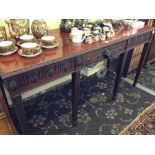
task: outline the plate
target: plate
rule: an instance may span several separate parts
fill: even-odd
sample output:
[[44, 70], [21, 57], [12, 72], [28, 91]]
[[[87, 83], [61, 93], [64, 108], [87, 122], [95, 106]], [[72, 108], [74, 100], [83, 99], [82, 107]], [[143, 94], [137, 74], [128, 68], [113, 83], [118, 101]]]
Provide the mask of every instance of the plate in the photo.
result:
[[41, 46], [42, 48], [51, 49], [56, 47], [60, 45], [59, 44], [57, 41], [56, 44], [52, 46], [46, 46], [41, 44]]
[[21, 48], [19, 51], [18, 49], [18, 54], [21, 56], [31, 58], [31, 57], [35, 57], [41, 54], [42, 53], [42, 49], [40, 49], [37, 53], [29, 55], [23, 54], [23, 50]]
[[12, 49], [11, 50], [4, 53], [2, 53], [0, 52], [1, 57], [2, 56], [5, 56], [10, 55], [16, 52], [17, 52], [18, 48], [19, 47], [14, 46], [16, 47]]

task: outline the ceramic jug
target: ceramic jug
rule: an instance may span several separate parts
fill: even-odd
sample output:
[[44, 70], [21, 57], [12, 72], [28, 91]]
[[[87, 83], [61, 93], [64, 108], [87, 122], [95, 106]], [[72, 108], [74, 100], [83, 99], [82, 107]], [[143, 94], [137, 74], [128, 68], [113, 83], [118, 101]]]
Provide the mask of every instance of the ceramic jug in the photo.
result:
[[6, 23], [8, 24], [9, 30], [11, 37], [18, 38], [23, 35], [25, 34], [29, 34], [29, 29], [30, 31], [29, 24], [29, 19], [9, 19], [11, 20], [7, 20]]
[[38, 39], [39, 39], [45, 35], [49, 34], [48, 33], [48, 29], [47, 24], [44, 20], [40, 19], [42, 20], [33, 20], [32, 22], [31, 29], [34, 36]]

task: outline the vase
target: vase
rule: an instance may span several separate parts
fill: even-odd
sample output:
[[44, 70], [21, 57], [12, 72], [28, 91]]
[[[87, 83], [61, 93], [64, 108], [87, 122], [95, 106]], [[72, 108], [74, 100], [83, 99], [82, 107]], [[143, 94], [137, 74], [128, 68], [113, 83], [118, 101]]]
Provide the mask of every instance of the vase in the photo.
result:
[[11, 37], [15, 38], [19, 38], [21, 36], [25, 34], [29, 34], [30, 27], [29, 26], [29, 22], [30, 24], [29, 19], [11, 19], [8, 21], [7, 22], [9, 29], [9, 30]]
[[47, 24], [44, 20], [33, 20], [32, 22], [31, 29], [34, 36], [38, 39], [39, 39], [45, 35], [49, 34], [48, 33], [48, 29]]

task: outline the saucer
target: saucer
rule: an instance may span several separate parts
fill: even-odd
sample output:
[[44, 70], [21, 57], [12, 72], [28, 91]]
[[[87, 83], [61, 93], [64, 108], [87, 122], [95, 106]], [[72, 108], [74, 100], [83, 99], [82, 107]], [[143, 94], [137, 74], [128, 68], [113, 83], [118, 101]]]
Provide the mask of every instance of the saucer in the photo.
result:
[[60, 45], [58, 44], [60, 43], [56, 42], [55, 45], [51, 45], [45, 46], [47, 45], [42, 45], [42, 43], [40, 43], [42, 48], [51, 49], [56, 47]]
[[23, 57], [29, 57], [27, 58], [35, 57], [41, 54], [42, 53], [42, 49], [40, 49], [37, 53], [33, 54], [24, 54], [22, 49], [20, 49], [19, 51], [18, 49], [18, 54]]
[[18, 48], [18, 47], [15, 46], [14, 48], [10, 50], [3, 53], [0, 52], [1, 57], [2, 56], [5, 56], [10, 55], [17, 52]]

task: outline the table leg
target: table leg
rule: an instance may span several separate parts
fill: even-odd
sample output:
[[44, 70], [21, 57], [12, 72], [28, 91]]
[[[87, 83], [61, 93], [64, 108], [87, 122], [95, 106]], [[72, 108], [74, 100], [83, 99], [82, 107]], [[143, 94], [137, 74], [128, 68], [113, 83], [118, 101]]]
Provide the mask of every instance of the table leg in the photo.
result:
[[127, 77], [130, 64], [132, 57], [132, 56], [134, 49], [133, 49], [129, 51], [128, 50], [126, 60], [123, 71], [123, 76], [126, 77]]
[[16, 114], [17, 118], [18, 119], [22, 134], [30, 134], [30, 127], [29, 127], [26, 115], [24, 108], [24, 104], [23, 106], [21, 95], [19, 95], [12, 98], [12, 103]]
[[116, 97], [118, 90], [121, 79], [122, 72], [124, 67], [124, 63], [125, 53], [126, 52], [122, 53], [119, 57], [118, 63], [116, 71], [115, 85], [114, 86], [112, 98], [114, 101], [116, 98]]
[[77, 117], [78, 103], [79, 92], [80, 84], [80, 71], [76, 72], [75, 71], [72, 75], [72, 124], [74, 127], [77, 123]]
[[144, 62], [146, 58], [148, 51], [149, 47], [149, 43], [146, 43], [144, 46], [141, 56], [138, 66], [137, 71], [136, 69], [136, 74], [133, 85], [135, 87], [139, 78], [140, 74], [144, 64]]

